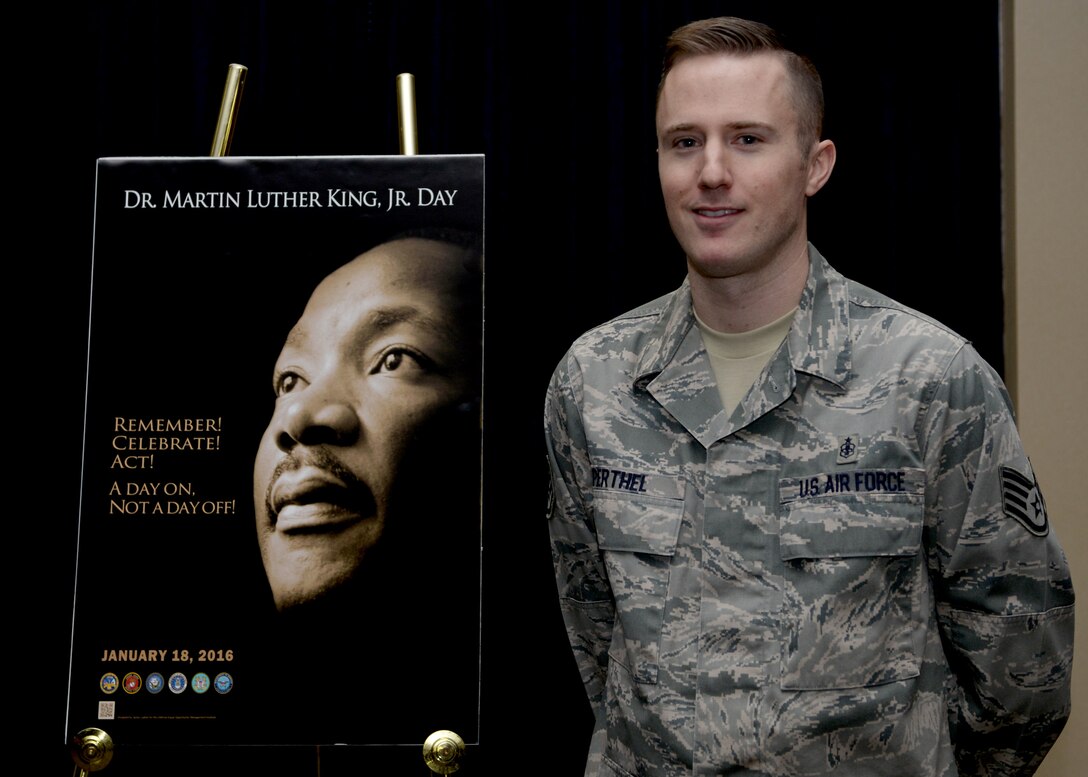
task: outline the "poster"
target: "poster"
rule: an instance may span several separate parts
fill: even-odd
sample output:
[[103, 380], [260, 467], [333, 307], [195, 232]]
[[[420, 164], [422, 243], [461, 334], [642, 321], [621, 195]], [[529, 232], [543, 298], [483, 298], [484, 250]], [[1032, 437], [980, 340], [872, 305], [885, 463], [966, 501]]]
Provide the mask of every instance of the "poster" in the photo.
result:
[[420, 744], [436, 729], [454, 729], [469, 745], [479, 738], [483, 293], [483, 156], [457, 156], [103, 159], [98, 162], [78, 547], [67, 714], [69, 736], [91, 725], [107, 731], [118, 744]]

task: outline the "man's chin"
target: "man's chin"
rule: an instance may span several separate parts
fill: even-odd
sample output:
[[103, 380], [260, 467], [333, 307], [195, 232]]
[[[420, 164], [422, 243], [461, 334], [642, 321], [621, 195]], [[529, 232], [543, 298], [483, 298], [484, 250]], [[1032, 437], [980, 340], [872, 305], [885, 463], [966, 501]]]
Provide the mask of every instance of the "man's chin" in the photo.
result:
[[275, 606], [278, 612], [283, 613], [296, 612], [303, 608], [320, 604], [328, 596], [328, 589], [318, 589], [303, 591], [292, 591], [273, 595]]
[[282, 613], [294, 612], [325, 607], [346, 596], [348, 590], [354, 588], [351, 583], [353, 577], [357, 570], [346, 570], [339, 574], [322, 576], [310, 575], [301, 579], [279, 580], [271, 579], [270, 584], [276, 609]]
[[279, 613], [299, 617], [307, 613], [320, 614], [350, 608], [354, 613], [374, 607], [382, 599], [383, 583], [381, 570], [376, 569], [381, 556], [372, 549], [366, 553], [366, 563], [346, 564], [338, 567], [328, 564], [285, 577], [270, 576], [269, 582], [275, 606]]

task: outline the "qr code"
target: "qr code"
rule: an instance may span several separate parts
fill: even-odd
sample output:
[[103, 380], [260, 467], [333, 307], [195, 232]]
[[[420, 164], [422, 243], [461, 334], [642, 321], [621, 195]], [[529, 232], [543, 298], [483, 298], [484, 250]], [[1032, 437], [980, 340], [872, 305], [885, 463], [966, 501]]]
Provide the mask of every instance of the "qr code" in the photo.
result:
[[99, 701], [98, 706], [98, 720], [113, 720], [115, 717], [115, 701]]

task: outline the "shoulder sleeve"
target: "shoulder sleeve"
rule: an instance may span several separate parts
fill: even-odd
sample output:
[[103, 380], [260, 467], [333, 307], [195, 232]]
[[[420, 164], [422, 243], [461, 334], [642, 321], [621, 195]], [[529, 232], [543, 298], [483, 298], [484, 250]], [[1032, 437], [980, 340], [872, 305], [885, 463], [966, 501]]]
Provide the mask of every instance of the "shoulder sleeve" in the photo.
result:
[[615, 613], [614, 600], [598, 546], [593, 516], [591, 467], [582, 412], [583, 398], [581, 372], [574, 357], [568, 354], [554, 373], [547, 392], [545, 406], [545, 436], [549, 474], [548, 524], [560, 606], [575, 659], [596, 719], [595, 744], [603, 732], [605, 678]]
[[1073, 631], [1073, 588], [1066, 559], [1048, 519], [1043, 496], [1016, 429], [1010, 400], [998, 375], [967, 345], [956, 354], [935, 390], [920, 431], [927, 473], [927, 561], [932, 578], [943, 645], [956, 682], [949, 692], [949, 716], [958, 766], [962, 775], [1032, 775], [1059, 734], [1069, 714]]

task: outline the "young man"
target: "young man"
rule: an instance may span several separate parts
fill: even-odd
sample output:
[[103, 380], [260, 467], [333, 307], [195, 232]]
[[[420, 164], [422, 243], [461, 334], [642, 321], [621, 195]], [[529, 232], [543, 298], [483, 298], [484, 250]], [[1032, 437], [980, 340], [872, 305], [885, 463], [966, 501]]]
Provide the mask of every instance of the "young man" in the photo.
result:
[[1000, 379], [966, 341], [936, 322], [837, 274], [807, 241], [806, 204], [832, 174], [836, 147], [820, 138], [823, 100], [819, 75], [806, 59], [784, 48], [773, 29], [745, 20], [724, 17], [687, 24], [669, 38], [657, 107], [659, 174], [670, 225], [687, 258], [688, 278], [679, 289], [579, 337], [556, 369], [547, 394], [545, 421], [552, 480], [549, 519], [562, 611], [597, 720], [586, 775], [1030, 775], [1052, 744], [1068, 715], [1073, 623], [1073, 588]]

